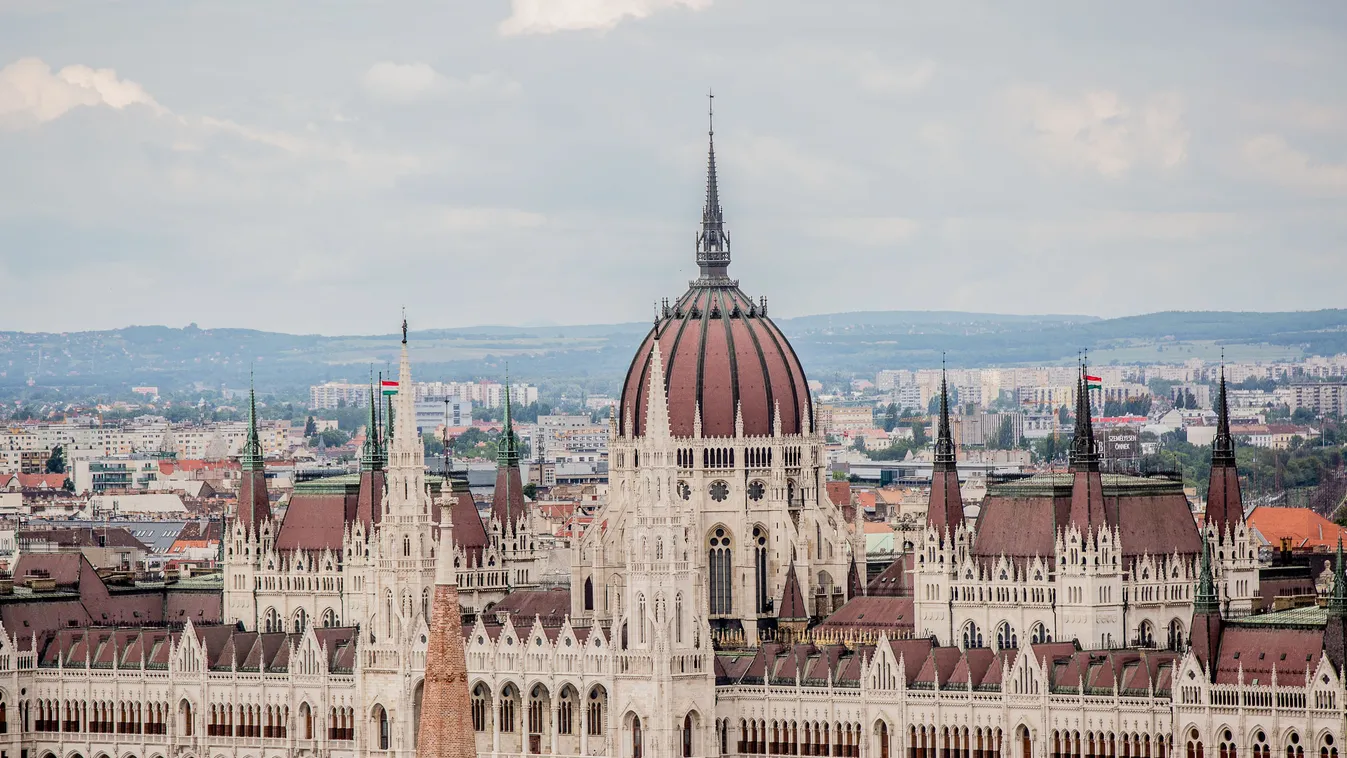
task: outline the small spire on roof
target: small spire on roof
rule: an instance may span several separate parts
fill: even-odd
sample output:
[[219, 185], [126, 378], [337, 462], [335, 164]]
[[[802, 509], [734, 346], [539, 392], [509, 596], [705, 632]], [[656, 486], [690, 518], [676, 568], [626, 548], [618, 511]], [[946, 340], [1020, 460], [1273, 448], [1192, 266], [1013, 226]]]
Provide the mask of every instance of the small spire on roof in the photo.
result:
[[1200, 569], [1198, 590], [1194, 603], [1194, 615], [1211, 614], [1219, 614], [1219, 600], [1215, 586], [1211, 561], [1211, 551], [1210, 540], [1204, 538]]

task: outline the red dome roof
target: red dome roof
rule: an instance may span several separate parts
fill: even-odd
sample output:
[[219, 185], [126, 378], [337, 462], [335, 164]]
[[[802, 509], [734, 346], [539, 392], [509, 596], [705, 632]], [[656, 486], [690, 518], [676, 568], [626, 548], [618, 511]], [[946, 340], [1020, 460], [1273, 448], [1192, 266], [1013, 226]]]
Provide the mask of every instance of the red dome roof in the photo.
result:
[[619, 409], [619, 429], [625, 434], [629, 420], [635, 437], [644, 435], [651, 355], [655, 339], [659, 341], [669, 409], [670, 431], [674, 436], [693, 436], [697, 411], [701, 411], [703, 437], [728, 437], [736, 435], [736, 409], [742, 409], [744, 435], [765, 436], [774, 434], [775, 414], [779, 407], [783, 435], [797, 435], [811, 430], [812, 403], [804, 373], [787, 339], [766, 316], [766, 306], [753, 303], [728, 276], [730, 241], [719, 200], [713, 136], [709, 130], [706, 198], [701, 226], [695, 244], [700, 276], [674, 306], [667, 307], [638, 350], [624, 382]]
[[666, 312], [642, 343], [627, 374], [621, 398], [619, 429], [625, 432], [629, 416], [634, 436], [644, 435], [651, 352], [655, 339], [659, 340], [668, 400], [671, 433], [676, 436], [693, 436], [697, 407], [701, 409], [703, 437], [726, 437], [735, 435], [736, 408], [742, 408], [744, 435], [773, 435], [774, 411], [779, 403], [783, 435], [796, 435], [809, 430], [812, 406], [804, 372], [787, 339], [766, 314], [732, 283], [713, 285], [697, 282]]

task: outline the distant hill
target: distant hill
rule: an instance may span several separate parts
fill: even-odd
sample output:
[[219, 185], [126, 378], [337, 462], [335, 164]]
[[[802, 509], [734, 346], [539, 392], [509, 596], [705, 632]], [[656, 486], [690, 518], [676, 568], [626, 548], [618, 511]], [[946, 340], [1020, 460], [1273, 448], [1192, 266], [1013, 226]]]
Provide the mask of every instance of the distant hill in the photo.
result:
[[[943, 353], [951, 367], [1054, 363], [1074, 360], [1079, 350], [1090, 350], [1093, 363], [1178, 362], [1194, 357], [1215, 358], [1223, 348], [1231, 361], [1347, 352], [1347, 309], [1299, 312], [1165, 312], [1114, 319], [1075, 315], [1018, 316], [959, 312], [872, 311], [778, 319], [811, 376], [868, 375], [885, 368], [919, 368], [939, 365]], [[369, 372], [395, 368], [399, 344], [396, 334], [348, 336], [297, 335], [241, 329], [202, 329], [135, 326], [116, 330], [63, 333], [0, 332], [0, 397], [27, 393], [30, 377], [37, 388], [118, 393], [133, 385], [150, 384], [166, 389], [205, 385], [242, 387], [252, 370], [259, 386], [279, 390], [299, 389], [313, 383], [336, 379], [363, 380]], [[596, 386], [617, 385], [650, 324], [638, 322], [603, 325], [528, 327], [481, 326], [412, 332], [411, 346], [419, 377], [452, 378], [502, 377], [507, 360], [512, 374], [531, 381], [572, 380]]]

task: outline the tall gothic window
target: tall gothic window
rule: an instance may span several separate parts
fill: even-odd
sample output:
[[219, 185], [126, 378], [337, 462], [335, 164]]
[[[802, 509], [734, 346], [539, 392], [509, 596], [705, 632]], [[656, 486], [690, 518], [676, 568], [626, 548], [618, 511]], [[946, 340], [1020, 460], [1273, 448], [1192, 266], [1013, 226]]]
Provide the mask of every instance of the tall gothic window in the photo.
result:
[[587, 577], [584, 584], [584, 610], [589, 611], [594, 610], [594, 593], [592, 577]]
[[753, 530], [754, 553], [756, 576], [756, 609], [758, 613], [765, 613], [769, 610], [768, 606], [770, 594], [768, 586], [769, 582], [767, 556], [767, 536], [764, 529], [755, 526]]
[[716, 528], [710, 540], [709, 553], [709, 594], [711, 615], [728, 615], [733, 612], [732, 599], [732, 576], [733, 570], [731, 537], [724, 528]]

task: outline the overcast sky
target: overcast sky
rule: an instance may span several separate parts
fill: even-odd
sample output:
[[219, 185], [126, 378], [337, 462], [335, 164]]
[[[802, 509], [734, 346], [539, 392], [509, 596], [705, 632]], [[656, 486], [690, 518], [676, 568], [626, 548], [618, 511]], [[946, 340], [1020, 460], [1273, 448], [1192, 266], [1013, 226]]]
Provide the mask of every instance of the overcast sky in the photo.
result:
[[302, 2], [287, 0], [0, 0], [0, 329], [71, 330], [146, 324], [233, 326], [333, 334], [390, 332], [405, 304], [414, 328], [645, 320], [656, 298], [677, 296], [695, 274], [693, 239], [704, 194], [707, 89], [714, 88], [722, 199], [733, 241], [732, 273], [751, 296], [767, 295], [777, 316], [882, 308], [1119, 315], [1170, 309], [1281, 310], [1347, 306], [1347, 2], [903, 3], [888, 0], [483, 0]]

